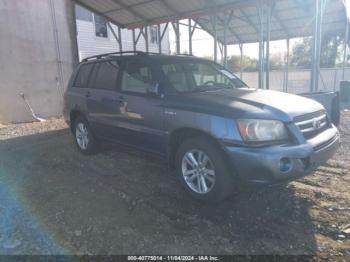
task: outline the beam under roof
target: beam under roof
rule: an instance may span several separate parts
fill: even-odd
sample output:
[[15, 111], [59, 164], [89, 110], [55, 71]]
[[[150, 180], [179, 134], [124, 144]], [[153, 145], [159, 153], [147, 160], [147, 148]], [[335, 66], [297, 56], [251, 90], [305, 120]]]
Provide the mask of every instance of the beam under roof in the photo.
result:
[[[313, 31], [312, 24], [314, 12], [312, 8], [315, 0], [218, 0], [212, 1], [200, 0], [99, 0], [73, 0], [76, 2], [96, 13], [105, 17], [110, 21], [123, 28], [141, 28], [147, 25], [158, 24], [190, 18], [197, 21], [200, 26], [210, 34], [214, 35], [208, 18], [214, 15], [219, 16], [222, 21], [225, 21], [231, 10], [235, 12], [227, 32], [228, 44], [243, 43], [253, 43], [259, 41], [260, 22], [258, 23], [256, 6], [259, 4], [266, 5], [271, 2], [275, 4], [271, 28], [271, 40], [280, 40], [288, 38], [311, 36]], [[325, 10], [324, 22], [323, 29], [337, 33], [342, 32], [347, 20], [346, 9], [343, 0], [330, 0]], [[217, 34], [218, 40], [222, 43], [224, 40], [223, 30], [218, 30]]]

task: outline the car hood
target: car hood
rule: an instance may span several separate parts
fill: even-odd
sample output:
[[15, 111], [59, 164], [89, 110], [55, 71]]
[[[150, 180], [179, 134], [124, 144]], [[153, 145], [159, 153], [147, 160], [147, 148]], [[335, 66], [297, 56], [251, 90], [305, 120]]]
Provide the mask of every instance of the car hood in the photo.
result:
[[277, 119], [285, 121], [292, 121], [294, 117], [322, 110], [324, 110], [324, 107], [316, 101], [296, 95], [276, 91], [247, 88], [240, 88], [238, 89], [223, 89], [210, 91], [190, 93], [185, 93], [181, 94], [182, 107], [188, 107], [198, 111], [213, 112], [220, 115], [230, 116], [236, 118], [254, 118]]

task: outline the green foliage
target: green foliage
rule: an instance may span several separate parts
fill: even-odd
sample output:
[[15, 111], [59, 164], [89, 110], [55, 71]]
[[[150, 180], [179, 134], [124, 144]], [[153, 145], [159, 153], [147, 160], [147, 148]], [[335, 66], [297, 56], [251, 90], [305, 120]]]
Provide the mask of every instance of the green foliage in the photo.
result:
[[[242, 59], [242, 65], [243, 71], [247, 72], [252, 71], [257, 71], [258, 64], [258, 60], [256, 59], [251, 58], [247, 56], [243, 56]], [[227, 63], [227, 67], [233, 72], [239, 72], [240, 70], [240, 65], [241, 57], [237, 55], [236, 55], [229, 57]]]
[[310, 38], [303, 38], [300, 42], [296, 43], [292, 49], [290, 61], [291, 67], [298, 68], [310, 68], [311, 66], [312, 45], [312, 39]]
[[279, 53], [274, 53], [276, 54], [272, 54], [270, 58], [270, 70], [283, 70], [285, 66], [285, 59], [283, 54]]
[[[242, 61], [242, 67], [244, 72], [254, 72], [258, 71], [258, 59], [255, 59], [247, 56], [243, 56]], [[272, 54], [270, 58], [270, 70], [280, 70], [284, 68], [284, 58], [282, 54], [278, 53], [274, 54]], [[228, 68], [234, 72], [239, 72], [240, 70], [240, 56], [236, 55], [228, 58]]]
[[[321, 46], [321, 51], [320, 66], [324, 68], [331, 68], [335, 67], [338, 62], [342, 59], [342, 53], [344, 42], [344, 35], [336, 35], [332, 32], [327, 32], [329, 33], [323, 35]], [[301, 41], [294, 45], [291, 55], [291, 66], [295, 68], [311, 68], [312, 50], [312, 38], [303, 38]]]

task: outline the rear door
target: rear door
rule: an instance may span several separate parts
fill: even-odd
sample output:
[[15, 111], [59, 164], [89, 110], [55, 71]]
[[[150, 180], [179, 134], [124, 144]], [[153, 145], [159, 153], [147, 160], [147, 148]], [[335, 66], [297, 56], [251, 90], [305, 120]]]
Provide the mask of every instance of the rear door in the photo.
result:
[[65, 98], [65, 103], [69, 104], [70, 111], [71, 110], [78, 110], [82, 112], [86, 115], [88, 114], [87, 103], [86, 96], [89, 91], [88, 87], [91, 74], [92, 71], [94, 66], [94, 63], [81, 64], [76, 75], [73, 83], [72, 84], [72, 88], [70, 88], [66, 91]]
[[149, 59], [136, 56], [130, 58], [125, 61], [121, 75], [120, 92], [120, 118], [119, 127], [123, 130], [124, 138], [124, 142], [147, 151], [151, 151], [156, 153], [165, 154], [166, 151], [165, 136], [163, 121], [163, 99], [157, 96], [148, 94], [148, 90], [153, 87], [159, 82], [159, 78], [157, 72]]
[[104, 138], [113, 139], [117, 134], [115, 129], [116, 125], [116, 121], [120, 113], [119, 101], [120, 93], [118, 90], [120, 67], [120, 61], [112, 59], [97, 62], [91, 74], [91, 78], [89, 84], [88, 91], [86, 95], [87, 99], [88, 116], [91, 127], [96, 135]]

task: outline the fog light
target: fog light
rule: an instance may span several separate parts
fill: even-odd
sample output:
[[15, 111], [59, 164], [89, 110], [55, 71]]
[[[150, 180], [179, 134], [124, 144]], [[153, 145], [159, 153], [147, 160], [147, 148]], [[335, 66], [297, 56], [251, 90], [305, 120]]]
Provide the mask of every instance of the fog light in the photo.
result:
[[291, 158], [282, 158], [280, 161], [280, 171], [282, 172], [286, 172], [290, 171], [292, 167], [292, 163], [290, 159]]

